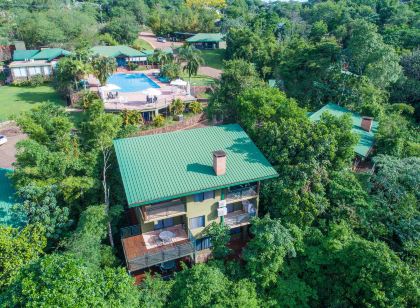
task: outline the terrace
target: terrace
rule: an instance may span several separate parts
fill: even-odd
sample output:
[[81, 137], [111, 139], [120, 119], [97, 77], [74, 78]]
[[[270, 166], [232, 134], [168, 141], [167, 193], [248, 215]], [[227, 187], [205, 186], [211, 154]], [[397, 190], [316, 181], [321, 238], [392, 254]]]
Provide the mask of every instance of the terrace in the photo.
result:
[[[110, 111], [131, 110], [136, 110], [144, 112], [151, 111], [156, 112], [160, 110], [165, 109], [171, 104], [174, 99], [180, 99], [186, 102], [191, 102], [197, 100], [194, 96], [190, 94], [185, 89], [163, 83], [155, 77], [160, 71], [152, 68], [151, 70], [139, 71], [131, 71], [126, 73], [134, 74], [139, 73], [144, 74], [155, 83], [159, 86], [159, 90], [162, 95], [157, 96], [157, 100], [153, 102], [147, 102], [147, 95], [140, 91], [132, 92], [122, 92], [117, 90], [118, 96], [113, 98], [103, 97], [105, 109]], [[88, 82], [92, 91], [99, 91], [99, 81], [94, 76], [90, 75], [88, 78]]]
[[[121, 230], [123, 247], [127, 265], [129, 272], [135, 271], [165, 262], [190, 255], [194, 252], [194, 248], [188, 237], [185, 226], [180, 224], [167, 228], [148, 232], [141, 234], [137, 226], [128, 227]], [[161, 235], [168, 231], [172, 236], [165, 238]]]
[[247, 200], [255, 198], [258, 196], [257, 190], [257, 186], [256, 185], [248, 187], [235, 189], [227, 192], [226, 202], [227, 204], [245, 200]]
[[231, 228], [235, 228], [250, 224], [250, 219], [256, 215], [255, 211], [254, 213], [250, 213], [243, 210], [239, 210], [237, 211], [231, 212], [226, 215], [223, 222]]
[[163, 219], [182, 215], [186, 214], [186, 207], [184, 202], [180, 199], [173, 200], [156, 204], [144, 206], [140, 208], [140, 211], [144, 222], [152, 222]]

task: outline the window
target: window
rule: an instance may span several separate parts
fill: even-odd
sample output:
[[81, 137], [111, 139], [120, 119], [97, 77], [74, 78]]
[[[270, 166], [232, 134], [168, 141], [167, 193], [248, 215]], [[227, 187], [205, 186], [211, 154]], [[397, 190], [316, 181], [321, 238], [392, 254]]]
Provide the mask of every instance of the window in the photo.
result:
[[195, 194], [194, 197], [194, 201], [196, 202], [200, 202], [204, 200], [204, 194], [202, 193], [198, 193], [200, 194]]
[[37, 75], [41, 75], [41, 68], [39, 67], [29, 67], [29, 75], [32, 76]]
[[241, 227], [236, 228], [230, 229], [230, 235], [239, 234], [241, 233]]
[[50, 69], [50, 67], [46, 66], [44, 66], [43, 70], [44, 68], [44, 75], [48, 76], [49, 75], [51, 74]]
[[204, 237], [206, 238], [198, 239], [195, 242], [196, 250], [199, 251], [201, 250], [210, 248], [212, 246], [210, 237]]
[[237, 211], [239, 211], [243, 210], [243, 206], [242, 203], [232, 203], [227, 205], [227, 212], [229, 213]]
[[174, 221], [173, 218], [169, 218], [161, 220], [155, 222], [154, 227], [155, 230], [157, 230], [173, 226], [174, 225]]
[[215, 192], [213, 191], [208, 191], [210, 192], [199, 193], [194, 195], [194, 201], [197, 202], [202, 202], [203, 200], [212, 199], [215, 197]]
[[13, 72], [15, 77], [26, 77], [27, 75], [27, 73], [26, 68], [22, 67], [24, 68], [13, 68]]
[[206, 226], [205, 225], [205, 216], [197, 216], [199, 217], [190, 218], [189, 221], [190, 229], [194, 229], [202, 227]]
[[204, 197], [204, 200], [211, 199], [213, 199], [215, 196], [215, 192], [213, 191], [208, 191], [210, 192], [205, 192], [203, 193]]

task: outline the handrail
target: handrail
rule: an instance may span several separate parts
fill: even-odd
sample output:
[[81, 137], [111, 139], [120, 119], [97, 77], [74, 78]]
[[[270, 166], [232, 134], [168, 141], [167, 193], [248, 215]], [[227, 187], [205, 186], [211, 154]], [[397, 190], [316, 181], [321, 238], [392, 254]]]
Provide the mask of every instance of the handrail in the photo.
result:
[[[163, 217], [166, 217], [175, 214], [177, 212], [181, 213], [185, 213], [186, 211], [185, 203], [181, 202], [182, 203], [176, 203], [172, 205], [162, 206], [154, 208], [153, 209], [153, 205], [149, 207], [146, 207], [142, 208], [143, 215], [145, 219], [145, 221], [147, 221], [151, 219], [155, 219]], [[171, 212], [175, 212], [175, 213], [171, 213]]]
[[194, 248], [191, 242], [181, 244], [174, 246], [169, 246], [166, 248], [164, 248], [158, 252], [145, 254], [145, 255], [137, 257], [128, 261], [128, 267], [130, 271], [133, 271], [152, 266], [161, 263], [180, 258], [191, 254], [194, 252]]
[[124, 227], [120, 229], [120, 235], [121, 239], [122, 239], [133, 236], [141, 234], [139, 225], [131, 225], [133, 226]]
[[251, 217], [255, 216], [255, 213], [249, 213], [241, 211], [240, 212], [242, 213], [237, 213], [239, 214], [229, 216], [229, 214], [225, 216], [225, 223], [228, 225], [235, 225], [249, 221]]
[[241, 188], [229, 191], [227, 193], [226, 201], [230, 201], [243, 199], [245, 198], [257, 196], [257, 187], [255, 186], [251, 186], [249, 187]]

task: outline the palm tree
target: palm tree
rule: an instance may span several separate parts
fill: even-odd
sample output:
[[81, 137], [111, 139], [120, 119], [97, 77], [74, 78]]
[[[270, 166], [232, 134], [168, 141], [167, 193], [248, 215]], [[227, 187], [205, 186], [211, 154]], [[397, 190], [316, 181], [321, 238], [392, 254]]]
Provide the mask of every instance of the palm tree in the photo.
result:
[[114, 58], [100, 56], [95, 58], [91, 62], [94, 74], [98, 79], [102, 86], [103, 85], [105, 84], [108, 77], [112, 75], [112, 74], [116, 69], [117, 66]]
[[191, 76], [193, 75], [197, 75], [198, 70], [200, 66], [200, 65], [204, 64], [204, 60], [201, 55], [201, 52], [194, 47], [190, 45], [185, 45], [179, 49], [179, 56], [180, 60], [187, 62], [183, 68], [184, 71], [188, 72], [189, 82], [191, 82]]
[[171, 55], [168, 53], [160, 49], [155, 49], [154, 56], [155, 61], [159, 64], [160, 67], [169, 62], [170, 60]]

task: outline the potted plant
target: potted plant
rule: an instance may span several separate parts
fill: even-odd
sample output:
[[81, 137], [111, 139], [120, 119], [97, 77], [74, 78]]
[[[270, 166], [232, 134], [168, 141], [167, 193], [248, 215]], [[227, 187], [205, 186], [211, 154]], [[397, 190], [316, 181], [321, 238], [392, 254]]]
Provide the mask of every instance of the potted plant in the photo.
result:
[[185, 105], [183, 101], [181, 99], [177, 98], [178, 99], [174, 99], [171, 105], [171, 109], [174, 116], [174, 120], [183, 121], [183, 113], [185, 109]]

